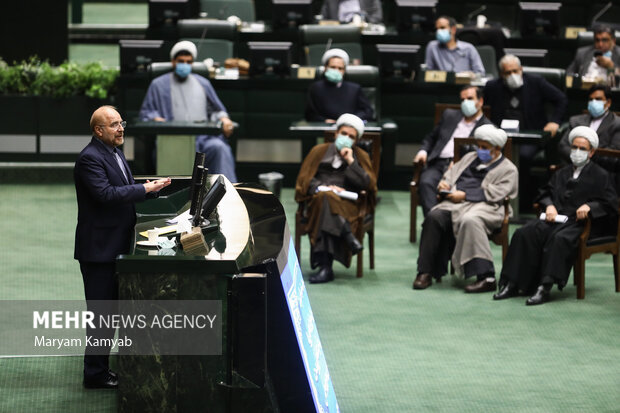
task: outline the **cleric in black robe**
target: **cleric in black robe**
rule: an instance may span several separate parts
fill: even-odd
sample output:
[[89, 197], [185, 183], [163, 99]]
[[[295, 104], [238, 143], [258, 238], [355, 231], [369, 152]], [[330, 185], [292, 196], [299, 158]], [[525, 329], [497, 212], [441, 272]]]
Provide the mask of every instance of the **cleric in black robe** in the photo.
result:
[[[595, 131], [585, 126], [580, 126], [573, 129], [569, 136], [572, 164], [561, 169], [554, 174], [546, 186], [542, 188], [536, 201], [544, 208], [546, 216], [544, 220], [537, 219], [516, 230], [512, 238], [502, 269], [500, 281], [500, 292], [494, 295], [495, 300], [516, 296], [519, 291], [536, 292], [526, 301], [526, 305], [536, 305], [549, 301], [551, 287], [556, 283], [560, 291], [566, 284], [575, 261], [579, 238], [588, 215], [593, 221], [593, 236], [607, 235], [606, 231], [615, 231], [616, 225], [618, 200], [612, 177], [601, 167], [590, 160], [598, 144], [598, 137]], [[558, 215], [565, 215], [569, 219], [564, 223], [554, 222]]]
[[372, 121], [374, 117], [374, 111], [360, 85], [354, 82], [343, 80], [349, 60], [349, 56], [344, 50], [335, 48], [326, 51], [322, 58], [322, 62], [325, 67], [324, 77], [310, 85], [307, 97], [305, 115], [306, 121], [334, 123], [342, 114], [349, 113], [355, 115], [364, 121]]

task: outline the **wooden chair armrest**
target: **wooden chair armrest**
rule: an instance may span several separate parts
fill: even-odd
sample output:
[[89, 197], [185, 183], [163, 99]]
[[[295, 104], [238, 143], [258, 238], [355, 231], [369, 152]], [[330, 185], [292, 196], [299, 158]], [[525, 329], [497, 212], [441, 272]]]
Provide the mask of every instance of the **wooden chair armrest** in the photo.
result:
[[359, 194], [357, 202], [358, 206], [358, 216], [359, 218], [363, 218], [365, 217], [367, 213], [368, 195], [367, 191], [363, 190], [358, 193]]
[[418, 185], [420, 178], [421, 173], [424, 166], [424, 164], [423, 163], [418, 161], [419, 162], [413, 162], [413, 174], [412, 179], [410, 183], [411, 186], [418, 186]]

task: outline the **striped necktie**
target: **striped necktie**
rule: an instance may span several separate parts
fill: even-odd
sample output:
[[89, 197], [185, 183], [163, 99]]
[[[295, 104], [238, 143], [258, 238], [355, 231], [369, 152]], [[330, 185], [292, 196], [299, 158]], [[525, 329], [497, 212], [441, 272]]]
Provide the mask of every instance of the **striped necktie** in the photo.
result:
[[125, 168], [121, 159], [118, 153], [117, 147], [113, 149], [113, 154], [125, 179], [126, 183], [129, 184], [129, 182]]

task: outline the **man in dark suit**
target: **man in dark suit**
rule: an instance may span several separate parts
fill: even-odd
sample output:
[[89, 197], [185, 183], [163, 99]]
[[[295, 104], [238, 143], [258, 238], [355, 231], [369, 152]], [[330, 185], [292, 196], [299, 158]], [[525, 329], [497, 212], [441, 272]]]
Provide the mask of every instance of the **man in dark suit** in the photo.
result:
[[[124, 142], [124, 128], [126, 124], [113, 106], [102, 106], [93, 113], [90, 124], [93, 135], [92, 140], [79, 154], [74, 167], [74, 176], [78, 206], [78, 219], [76, 231], [74, 258], [79, 261], [83, 280], [88, 310], [96, 314], [106, 311], [92, 300], [118, 300], [118, 288], [115, 269], [115, 260], [117, 255], [129, 252], [132, 232], [136, 221], [134, 202], [145, 200], [148, 197], [155, 197], [160, 189], [170, 184], [170, 178], [160, 179], [142, 184], [136, 184], [123, 153], [116, 148]], [[116, 388], [118, 383], [117, 375], [110, 370], [108, 361], [110, 348], [93, 348], [87, 346], [84, 362], [84, 387], [89, 388]], [[113, 338], [115, 329], [88, 329], [86, 335], [98, 338]]]
[[454, 156], [454, 137], [473, 137], [473, 132], [478, 126], [492, 122], [482, 114], [482, 108], [484, 104], [484, 100], [478, 87], [467, 85], [460, 91], [461, 105], [461, 110], [446, 109], [443, 113], [440, 121], [433, 131], [424, 138], [421, 148], [414, 158], [414, 162], [421, 162], [425, 167], [421, 174], [418, 193], [424, 216], [426, 216], [429, 210], [438, 203], [437, 194], [437, 186], [445, 172], [451, 163]]
[[577, 75], [591, 79], [601, 78], [606, 79], [609, 72], [620, 66], [620, 47], [616, 45], [615, 32], [609, 25], [598, 25], [593, 29], [594, 41], [594, 45], [582, 47], [578, 49], [573, 61], [566, 70], [567, 75]]

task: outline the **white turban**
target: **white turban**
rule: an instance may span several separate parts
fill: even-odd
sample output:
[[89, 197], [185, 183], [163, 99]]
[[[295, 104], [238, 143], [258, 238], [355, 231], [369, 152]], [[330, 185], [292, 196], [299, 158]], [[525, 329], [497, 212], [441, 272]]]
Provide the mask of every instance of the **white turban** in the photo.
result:
[[345, 50], [339, 48], [335, 48], [333, 49], [328, 50], [323, 54], [322, 59], [322, 65], [326, 65], [330, 58], [334, 57], [338, 57], [343, 59], [346, 67], [349, 63], [349, 56]]
[[589, 127], [585, 126], [578, 126], [573, 128], [569, 134], [568, 140], [571, 145], [573, 141], [576, 137], [581, 137], [586, 139], [589, 141], [592, 148], [595, 149], [597, 148], [599, 143], [599, 139], [597, 134], [594, 130]]
[[505, 131], [501, 129], [497, 128], [491, 124], [486, 124], [479, 127], [474, 131], [474, 135], [475, 139], [482, 140], [490, 143], [491, 145], [503, 148], [507, 140], [507, 135]]
[[184, 40], [186, 41], [181, 41], [175, 44], [172, 48], [170, 52], [170, 56], [171, 60], [174, 60], [176, 54], [182, 51], [186, 51], [190, 53], [195, 60], [197, 56], [197, 49], [194, 43], [190, 41]]
[[342, 115], [337, 119], [336, 124], [336, 129], [338, 129], [342, 126], [349, 126], [354, 128], [357, 132], [357, 136], [358, 140], [364, 133], [364, 123], [362, 119], [355, 115], [346, 113]]

